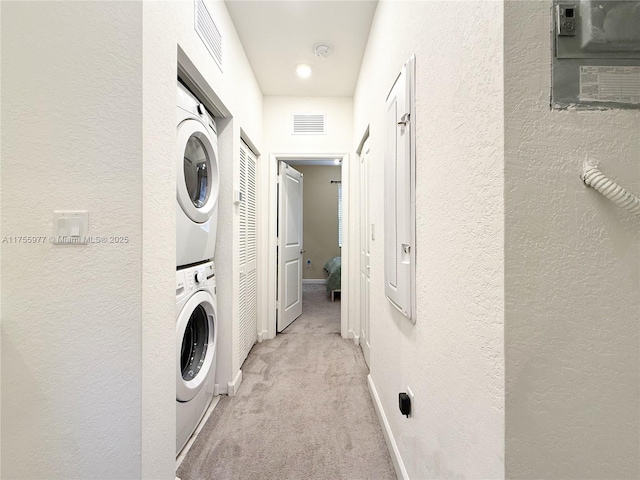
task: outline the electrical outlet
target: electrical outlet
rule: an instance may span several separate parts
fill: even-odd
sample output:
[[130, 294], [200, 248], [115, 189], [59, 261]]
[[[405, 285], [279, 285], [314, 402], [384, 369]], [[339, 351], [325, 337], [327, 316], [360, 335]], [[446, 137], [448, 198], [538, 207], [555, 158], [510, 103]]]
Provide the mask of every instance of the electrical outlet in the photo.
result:
[[410, 387], [408, 385], [406, 388], [406, 392], [410, 399], [411, 403], [411, 417], [415, 417], [415, 397]]

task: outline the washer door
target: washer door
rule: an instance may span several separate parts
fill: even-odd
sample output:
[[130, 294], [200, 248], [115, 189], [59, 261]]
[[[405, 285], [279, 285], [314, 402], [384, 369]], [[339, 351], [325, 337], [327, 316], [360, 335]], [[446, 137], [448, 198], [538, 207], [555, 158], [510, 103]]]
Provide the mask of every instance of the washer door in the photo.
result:
[[177, 199], [185, 214], [193, 221], [197, 223], [204, 223], [209, 219], [217, 203], [219, 186], [218, 171], [218, 163], [209, 133], [201, 122], [193, 119], [188, 119], [178, 124], [177, 139]]
[[215, 314], [214, 301], [211, 295], [205, 291], [199, 291], [188, 300], [177, 319], [176, 331], [177, 337], [177, 375], [176, 392], [177, 400], [184, 402], [191, 400], [203, 387], [210, 373], [215, 352], [217, 329]]

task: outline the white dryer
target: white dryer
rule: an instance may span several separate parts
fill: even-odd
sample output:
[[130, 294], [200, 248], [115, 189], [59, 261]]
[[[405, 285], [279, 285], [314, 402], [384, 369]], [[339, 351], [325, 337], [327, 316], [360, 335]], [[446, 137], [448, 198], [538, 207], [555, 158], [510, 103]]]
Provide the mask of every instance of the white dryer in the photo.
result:
[[217, 230], [219, 181], [217, 133], [214, 118], [205, 108], [203, 104], [182, 85], [178, 82], [177, 95], [177, 203], [176, 218], [177, 240], [176, 263], [177, 267], [214, 259]]
[[202, 419], [212, 400], [215, 380], [217, 335], [218, 327], [217, 314], [216, 286], [213, 261], [177, 271], [176, 276], [176, 347], [177, 352], [176, 373], [176, 420], [176, 454], [180, 452], [191, 436]]

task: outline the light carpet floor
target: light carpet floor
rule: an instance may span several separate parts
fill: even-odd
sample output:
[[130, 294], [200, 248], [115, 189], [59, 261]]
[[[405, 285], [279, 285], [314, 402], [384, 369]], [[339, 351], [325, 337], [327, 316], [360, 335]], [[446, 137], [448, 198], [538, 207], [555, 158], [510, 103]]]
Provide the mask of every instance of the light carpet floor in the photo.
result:
[[303, 314], [281, 334], [274, 339], [255, 345], [242, 367], [243, 381], [235, 397], [223, 396], [178, 470], [177, 475], [183, 480], [206, 479], [332, 479], [392, 479], [396, 477], [366, 383], [367, 368], [360, 349], [352, 341], [340, 337], [340, 302], [330, 302], [322, 286], [304, 285]]

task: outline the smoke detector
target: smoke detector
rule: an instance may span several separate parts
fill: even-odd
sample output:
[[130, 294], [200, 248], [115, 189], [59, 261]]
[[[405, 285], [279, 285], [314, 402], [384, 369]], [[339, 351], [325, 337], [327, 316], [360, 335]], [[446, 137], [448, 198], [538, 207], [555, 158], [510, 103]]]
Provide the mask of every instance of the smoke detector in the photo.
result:
[[331, 54], [332, 50], [331, 46], [324, 44], [317, 44], [314, 48], [314, 52], [317, 57], [324, 58], [328, 57]]

